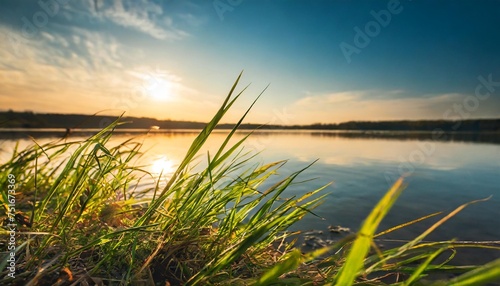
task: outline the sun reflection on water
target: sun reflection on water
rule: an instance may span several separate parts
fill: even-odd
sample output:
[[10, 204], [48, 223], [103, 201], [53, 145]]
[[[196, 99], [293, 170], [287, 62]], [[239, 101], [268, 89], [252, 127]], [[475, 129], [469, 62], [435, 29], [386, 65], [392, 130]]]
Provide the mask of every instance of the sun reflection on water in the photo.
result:
[[155, 159], [151, 165], [150, 169], [153, 174], [159, 176], [160, 174], [169, 176], [170, 175], [175, 171], [175, 162], [169, 159], [165, 156], [162, 156], [156, 159]]

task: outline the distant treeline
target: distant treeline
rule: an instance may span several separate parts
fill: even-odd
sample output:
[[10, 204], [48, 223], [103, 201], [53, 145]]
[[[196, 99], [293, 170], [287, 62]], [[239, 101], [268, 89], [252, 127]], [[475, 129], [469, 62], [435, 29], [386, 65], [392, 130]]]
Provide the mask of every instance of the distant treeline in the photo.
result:
[[[9, 111], [5, 112], [0, 112], [0, 128], [89, 128], [102, 128], [108, 125], [112, 122], [118, 119], [118, 116], [94, 115], [72, 114], [51, 114], [27, 112], [20, 112]], [[159, 120], [153, 118], [139, 117], [124, 117], [120, 119], [124, 124], [117, 128], [127, 128], [148, 129], [152, 126], [158, 126], [162, 129], [201, 129], [206, 124], [199, 122]]]
[[[407, 120], [401, 121], [354, 121], [336, 124], [289, 125], [271, 125], [245, 124], [241, 126], [241, 129], [296, 129], [319, 130], [350, 130], [373, 131], [428, 131], [441, 130], [447, 132], [500, 132], [500, 119], [471, 119], [459, 121], [431, 120], [425, 120], [411, 121]], [[6, 112], [0, 112], [0, 128], [102, 128], [118, 118], [115, 116], [96, 115], [92, 116], [79, 114], [48, 114], [28, 112], [20, 112], [8, 111]], [[118, 128], [148, 129], [153, 126], [157, 126], [161, 129], [200, 129], [204, 127], [205, 123], [199, 122], [164, 120], [159, 120], [151, 118], [141, 117], [124, 117], [120, 120], [125, 123]], [[233, 124], [219, 124], [218, 129], [229, 129], [235, 126]]]

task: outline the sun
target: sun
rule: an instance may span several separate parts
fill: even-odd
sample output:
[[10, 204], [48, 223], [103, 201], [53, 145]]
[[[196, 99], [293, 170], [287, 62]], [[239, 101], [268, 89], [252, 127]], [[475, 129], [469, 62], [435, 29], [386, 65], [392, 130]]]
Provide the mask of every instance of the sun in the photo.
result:
[[164, 101], [173, 98], [173, 87], [171, 82], [166, 79], [160, 77], [156, 77], [152, 76], [147, 79], [144, 86], [146, 94], [152, 98], [156, 100]]

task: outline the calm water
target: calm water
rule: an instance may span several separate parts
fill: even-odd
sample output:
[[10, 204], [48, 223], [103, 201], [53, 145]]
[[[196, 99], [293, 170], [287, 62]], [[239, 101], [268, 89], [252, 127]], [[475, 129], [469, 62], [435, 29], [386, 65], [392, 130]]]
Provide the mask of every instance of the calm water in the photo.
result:
[[[251, 136], [245, 146], [246, 150], [261, 151], [254, 161], [264, 163], [285, 159], [289, 160], [280, 173], [286, 174], [302, 168], [314, 160], [320, 159], [302, 175], [300, 179], [318, 178], [307, 183], [293, 185], [288, 191], [289, 196], [309, 191], [333, 181], [332, 185], [325, 190], [329, 194], [326, 200], [315, 212], [321, 219], [311, 215], [295, 226], [293, 230], [324, 230], [323, 240], [337, 237], [327, 231], [327, 225], [340, 225], [356, 231], [371, 209], [387, 190], [390, 184], [401, 174], [405, 175], [408, 186], [379, 229], [381, 230], [439, 211], [448, 212], [467, 202], [492, 196], [488, 201], [471, 205], [429, 236], [427, 240], [447, 239], [500, 241], [500, 229], [498, 221], [500, 205], [500, 144], [493, 143], [455, 142], [440, 142], [412, 139], [363, 138], [338, 136], [334, 133], [288, 132], [261, 132]], [[144, 140], [145, 150], [149, 149], [143, 160], [152, 164], [152, 171], [171, 171], [180, 161], [196, 134], [192, 132], [144, 135], [134, 134], [138, 141]], [[407, 239], [417, 235], [438, 218], [426, 221], [391, 234], [386, 237], [392, 239]], [[492, 260], [500, 255], [498, 251], [483, 251], [480, 256], [466, 253], [460, 257], [463, 264]], [[8, 155], [16, 139], [0, 139], [1, 146], [0, 160]], [[216, 147], [224, 139], [224, 132], [217, 132], [208, 143], [203, 153]], [[117, 143], [129, 138], [130, 134], [115, 136], [113, 142]], [[21, 139], [21, 145], [32, 144], [27, 139]], [[39, 138], [41, 142], [55, 140], [52, 138]], [[206, 161], [205, 157], [199, 157], [201, 166]]]

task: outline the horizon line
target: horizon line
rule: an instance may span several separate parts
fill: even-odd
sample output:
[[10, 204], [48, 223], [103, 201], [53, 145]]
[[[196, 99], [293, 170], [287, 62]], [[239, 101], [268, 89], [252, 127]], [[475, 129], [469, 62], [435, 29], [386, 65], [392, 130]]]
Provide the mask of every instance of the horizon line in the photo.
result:
[[[324, 125], [337, 125], [349, 123], [376, 123], [399, 122], [462, 122], [467, 121], [490, 120], [500, 120], [500, 117], [479, 117], [473, 118], [452, 120], [448, 119], [402, 119], [380, 120], [351, 120], [339, 122], [318, 122], [306, 124], [274, 124], [254, 122], [250, 122], [242, 123], [242, 125], [278, 126], [287, 127], [295, 127], [293, 126], [302, 127]], [[20, 114], [21, 113], [29, 113], [43, 115], [81, 116], [96, 117], [115, 117], [145, 119], [160, 121], [179, 122], [203, 124], [208, 123], [201, 121], [193, 121], [185, 119], [159, 119], [154, 117], [140, 116], [130, 116], [123, 112], [121, 116], [108, 114], [98, 114], [103, 111], [100, 111], [93, 114], [79, 113], [70, 113], [48, 112], [38, 112], [30, 110], [16, 111], [11, 109], [5, 110], [0, 108], [0, 113], [6, 113], [11, 112]], [[237, 123], [231, 122], [222, 122], [218, 125], [232, 125]]]

